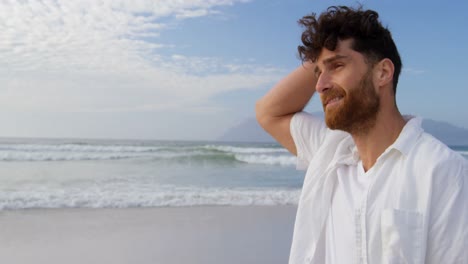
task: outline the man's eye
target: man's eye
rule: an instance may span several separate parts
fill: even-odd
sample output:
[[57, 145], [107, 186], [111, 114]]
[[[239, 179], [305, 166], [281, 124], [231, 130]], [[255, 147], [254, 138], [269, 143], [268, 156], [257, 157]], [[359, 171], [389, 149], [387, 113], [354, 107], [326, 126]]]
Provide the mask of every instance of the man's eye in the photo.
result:
[[334, 64], [333, 67], [333, 69], [337, 69], [343, 66], [343, 64]]

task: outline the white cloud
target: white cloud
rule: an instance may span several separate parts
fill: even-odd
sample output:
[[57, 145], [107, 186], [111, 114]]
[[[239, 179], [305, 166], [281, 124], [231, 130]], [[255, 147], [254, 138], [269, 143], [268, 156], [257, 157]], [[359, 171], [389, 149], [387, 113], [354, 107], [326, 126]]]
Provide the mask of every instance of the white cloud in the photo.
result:
[[191, 18], [205, 16], [211, 13], [209, 10], [205, 9], [198, 9], [194, 10], [184, 10], [180, 12], [176, 15], [176, 18], [183, 19], [187, 18]]
[[220, 13], [218, 7], [244, 2], [246, 0], [197, 0], [165, 1], [143, 0], [126, 1], [122, 0], [73, 0], [32, 0], [28, 1], [0, 1], [0, 83], [0, 111], [64, 111], [75, 112], [140, 111], [185, 108], [204, 109], [200, 105], [213, 95], [223, 92], [241, 89], [253, 89], [263, 87], [277, 80], [279, 70], [272, 67], [255, 65], [251, 63], [226, 63], [218, 58], [188, 57], [181, 54], [163, 56], [161, 50], [168, 47], [166, 43], [158, 43], [161, 30], [168, 30], [164, 21], [169, 18], [182, 19]]

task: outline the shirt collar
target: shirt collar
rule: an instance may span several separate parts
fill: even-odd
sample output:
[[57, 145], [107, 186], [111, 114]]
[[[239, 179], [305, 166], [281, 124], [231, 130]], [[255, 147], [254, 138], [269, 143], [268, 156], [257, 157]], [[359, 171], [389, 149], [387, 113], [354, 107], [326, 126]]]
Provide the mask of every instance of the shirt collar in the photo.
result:
[[393, 149], [397, 150], [404, 155], [407, 155], [416, 141], [418, 137], [422, 134], [423, 130], [421, 126], [423, 120], [419, 117], [406, 115], [402, 117], [407, 121], [407, 122], [400, 133], [397, 139], [388, 149]]
[[[423, 130], [421, 126], [423, 120], [419, 117], [408, 115], [404, 115], [403, 117], [406, 123], [399, 135], [397, 139], [393, 144], [388, 147], [386, 152], [392, 149], [399, 151], [402, 155], [407, 155], [418, 137], [419, 137]], [[353, 141], [353, 146], [350, 146], [351, 158], [353, 161], [353, 163], [357, 163], [360, 159], [358, 150], [356, 146]]]

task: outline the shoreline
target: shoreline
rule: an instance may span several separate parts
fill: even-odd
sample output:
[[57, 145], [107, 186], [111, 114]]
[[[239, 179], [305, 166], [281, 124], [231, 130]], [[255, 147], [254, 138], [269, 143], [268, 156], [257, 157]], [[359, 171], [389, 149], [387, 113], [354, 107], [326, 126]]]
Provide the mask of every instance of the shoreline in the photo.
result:
[[172, 264], [179, 263], [287, 263], [292, 236], [294, 222], [297, 206], [293, 205], [279, 206], [208, 206], [184, 207], [128, 208], [116, 209], [112, 208], [94, 209], [83, 208], [61, 209], [33, 209], [0, 211], [0, 263], [28, 264], [33, 263], [154, 263]]

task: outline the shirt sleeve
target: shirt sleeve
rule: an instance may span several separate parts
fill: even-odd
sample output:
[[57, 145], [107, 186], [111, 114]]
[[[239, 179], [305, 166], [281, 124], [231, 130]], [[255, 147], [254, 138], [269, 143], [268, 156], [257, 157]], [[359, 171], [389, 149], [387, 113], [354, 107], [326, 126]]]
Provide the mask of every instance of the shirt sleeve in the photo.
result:
[[434, 264], [439, 263], [450, 263], [457, 264], [468, 263], [468, 188], [467, 184], [468, 178], [468, 163], [464, 158], [460, 157], [456, 162], [449, 162], [443, 166], [437, 166], [435, 172], [435, 178], [439, 179], [435, 182], [429, 221], [426, 257], [426, 263]]
[[291, 134], [295, 144], [297, 152], [297, 169], [302, 170], [306, 170], [310, 162], [319, 148], [325, 137], [326, 132], [327, 128], [323, 120], [317, 117], [305, 112], [297, 112], [293, 117], [290, 124], [290, 128]]

